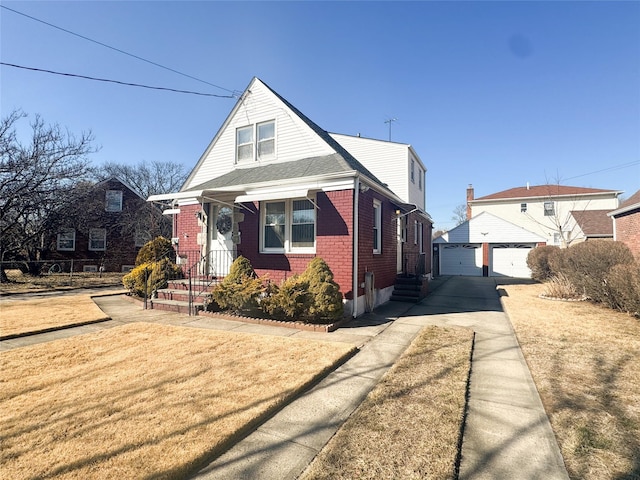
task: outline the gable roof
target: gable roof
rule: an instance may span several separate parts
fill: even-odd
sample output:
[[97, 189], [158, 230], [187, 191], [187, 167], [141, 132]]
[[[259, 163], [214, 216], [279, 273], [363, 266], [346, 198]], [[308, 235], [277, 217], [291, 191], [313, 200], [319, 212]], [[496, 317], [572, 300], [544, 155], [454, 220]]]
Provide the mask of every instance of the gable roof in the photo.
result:
[[628, 199], [623, 202], [619, 208], [615, 210], [608, 213], [607, 215], [611, 217], [626, 213], [635, 210], [640, 210], [640, 190], [639, 190]]
[[582, 211], [572, 211], [571, 214], [574, 218], [582, 231], [587, 237], [592, 236], [613, 236], [613, 223], [607, 215], [608, 210], [584, 210]]
[[449, 231], [444, 233], [439, 237], [433, 240], [434, 243], [539, 243], [548, 241], [544, 237], [507, 221], [488, 212], [481, 212], [481, 213], [466, 221]]
[[[201, 166], [223, 132], [232, 120], [247, 96], [251, 94], [251, 89], [257, 84], [261, 85], [279, 101], [296, 117], [309, 127], [339, 158], [339, 162], [329, 162], [322, 168], [325, 174], [352, 171], [360, 173], [384, 189], [389, 190], [387, 185], [379, 179], [325, 131], [307, 117], [294, 106], [265, 83], [257, 77], [254, 77], [239, 98], [220, 128], [197, 163], [181, 188], [181, 192], [194, 190], [203, 185], [209, 185], [209, 181], [197, 186], [190, 186], [196, 172]], [[274, 162], [252, 167], [235, 168], [238, 170], [250, 169], [257, 178], [263, 173], [267, 175], [270, 182], [293, 177], [288, 176], [286, 170], [277, 166]], [[293, 165], [298, 161], [286, 162], [290, 168], [294, 168], [296, 172], [304, 171], [310, 158], [300, 160], [304, 165]], [[234, 172], [228, 172], [224, 181], [228, 186], [230, 181], [234, 176]], [[320, 161], [334, 155], [325, 155], [316, 159]]]
[[115, 182], [119, 183], [137, 196], [144, 200], [144, 199], [137, 189], [134, 188], [126, 182], [115, 176], [112, 177], [108, 178], [106, 178], [96, 183], [95, 186], [99, 186], [113, 182]]
[[580, 195], [613, 194], [621, 194], [622, 191], [569, 186], [552, 184], [547, 185], [529, 186], [517, 187], [481, 197], [470, 201], [472, 202], [476, 201], [493, 200], [521, 199], [532, 198], [543, 198]]

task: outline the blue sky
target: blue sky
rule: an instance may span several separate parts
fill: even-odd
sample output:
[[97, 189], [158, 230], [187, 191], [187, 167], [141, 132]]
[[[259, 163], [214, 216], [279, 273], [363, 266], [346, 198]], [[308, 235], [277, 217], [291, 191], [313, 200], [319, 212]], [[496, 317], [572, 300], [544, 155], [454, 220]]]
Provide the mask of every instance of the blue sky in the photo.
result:
[[[388, 140], [388, 118], [396, 118], [391, 130], [391, 140], [411, 144], [427, 167], [427, 208], [438, 230], [452, 228], [453, 209], [464, 202], [467, 185], [473, 183], [477, 197], [526, 184], [560, 183], [567, 185], [624, 190], [627, 197], [640, 188], [640, 2], [126, 2], [22, 2], [2, 1], [2, 5], [208, 82], [198, 82], [0, 8], [0, 57], [2, 62], [127, 82], [224, 95], [243, 90], [256, 75], [327, 131]], [[76, 132], [91, 129], [101, 150], [92, 156], [93, 162], [175, 161], [192, 168], [232, 108], [236, 100], [163, 92], [58, 76], [0, 66], [0, 106], [3, 116], [16, 107]]]

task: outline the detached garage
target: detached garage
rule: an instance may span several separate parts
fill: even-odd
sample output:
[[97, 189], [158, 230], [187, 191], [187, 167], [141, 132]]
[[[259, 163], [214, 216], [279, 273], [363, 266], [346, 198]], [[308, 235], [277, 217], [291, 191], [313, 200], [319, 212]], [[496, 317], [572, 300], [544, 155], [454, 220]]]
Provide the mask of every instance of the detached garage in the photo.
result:
[[434, 264], [438, 267], [439, 275], [488, 276], [495, 276], [525, 278], [530, 278], [531, 274], [526, 262], [529, 252], [538, 245], [545, 243], [545, 238], [535, 233], [531, 232], [486, 212], [482, 212], [477, 216], [446, 233], [434, 240]]

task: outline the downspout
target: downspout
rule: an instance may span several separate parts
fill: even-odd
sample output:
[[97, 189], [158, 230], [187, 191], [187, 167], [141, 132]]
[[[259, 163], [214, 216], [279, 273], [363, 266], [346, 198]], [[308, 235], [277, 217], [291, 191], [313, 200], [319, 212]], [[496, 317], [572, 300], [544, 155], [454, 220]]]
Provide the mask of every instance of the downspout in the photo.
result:
[[359, 208], [360, 179], [357, 175], [354, 180], [354, 190], [353, 213], [353, 260], [352, 281], [353, 303], [352, 314], [353, 318], [357, 318], [357, 304], [358, 282], [358, 230], [359, 218], [358, 214]]

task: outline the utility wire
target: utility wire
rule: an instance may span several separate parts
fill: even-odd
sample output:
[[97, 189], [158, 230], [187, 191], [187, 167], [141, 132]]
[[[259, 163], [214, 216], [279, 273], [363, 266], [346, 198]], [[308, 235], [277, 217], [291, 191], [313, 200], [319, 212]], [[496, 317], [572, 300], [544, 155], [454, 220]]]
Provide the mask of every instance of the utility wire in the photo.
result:
[[64, 32], [99, 45], [134, 58], [183, 76], [228, 92], [235, 96], [238, 96], [238, 92], [227, 89], [209, 82], [179, 71], [128, 52], [109, 45], [74, 32], [42, 20], [24, 13], [0, 4], [0, 7], [30, 19], [41, 23]]
[[564, 180], [570, 180], [598, 173], [606, 172], [621, 169], [640, 164], [640, 161], [633, 161], [635, 162], [631, 162], [624, 164], [613, 166], [603, 169], [583, 174], [567, 178], [567, 179]]
[[116, 80], [93, 77], [83, 75], [60, 72], [32, 67], [28, 67], [4, 62], [0, 62], [1, 65], [38, 72], [42, 72], [51, 74], [71, 77], [116, 84], [143, 88], [195, 95], [222, 98], [234, 98], [234, 95], [221, 95], [183, 90], [164, 87], [160, 87], [120, 81]]

